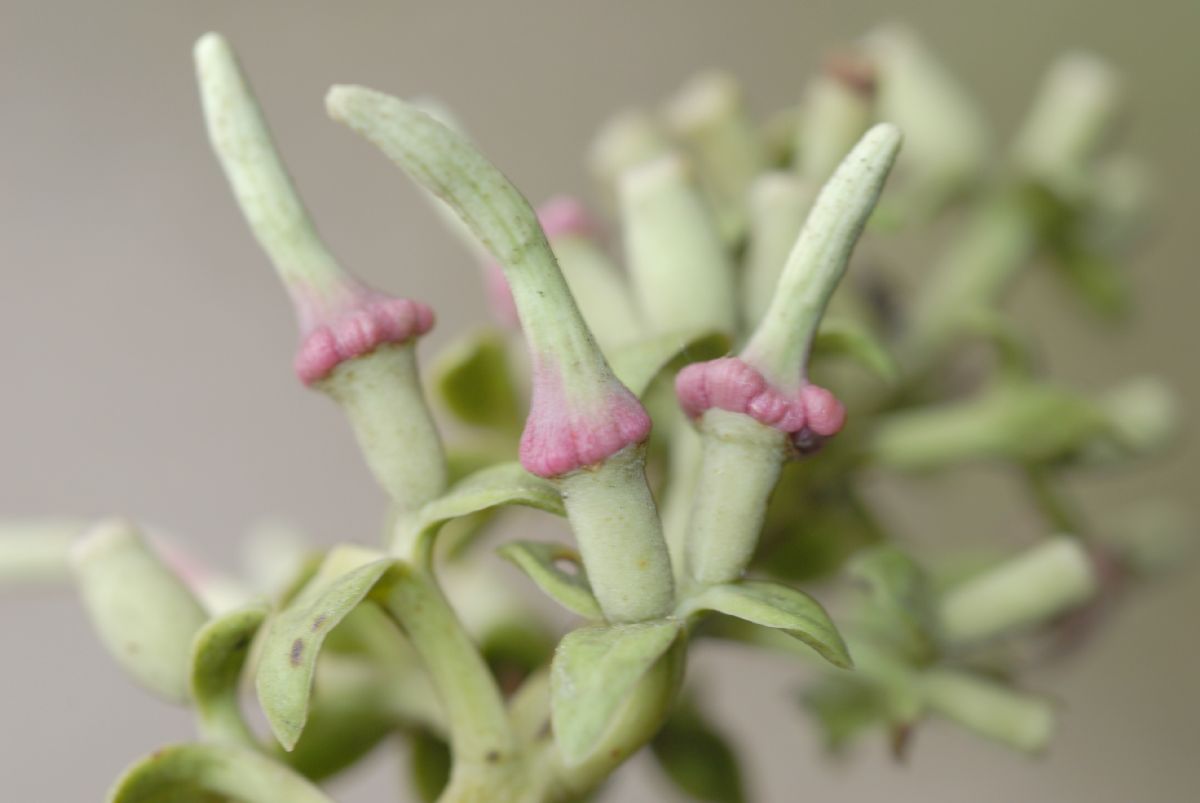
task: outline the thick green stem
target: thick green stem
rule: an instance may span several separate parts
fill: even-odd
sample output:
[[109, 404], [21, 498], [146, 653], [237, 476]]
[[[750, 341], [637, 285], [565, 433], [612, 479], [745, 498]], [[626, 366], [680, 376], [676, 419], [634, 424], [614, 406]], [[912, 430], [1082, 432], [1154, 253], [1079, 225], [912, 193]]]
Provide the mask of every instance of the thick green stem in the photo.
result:
[[597, 467], [585, 468], [567, 475], [557, 481], [595, 595], [607, 619], [612, 622], [635, 622], [664, 617], [673, 609], [674, 587], [671, 564], [656, 507], [644, 474], [644, 448], [635, 446], [622, 450]]
[[372, 473], [401, 511], [415, 510], [445, 489], [447, 474], [441, 439], [424, 398], [418, 370], [414, 343], [397, 345], [387, 344], [360, 358], [342, 363], [318, 386], [340, 405], [347, 415]]
[[787, 434], [759, 423], [748, 416], [713, 408], [702, 417], [703, 463], [693, 498], [693, 506], [688, 528], [686, 548], [687, 571], [691, 580], [703, 585], [726, 583], [739, 578], [752, 557], [761, 531], [769, 498], [776, 484], [787, 452]]
[[386, 608], [402, 627], [423, 661], [446, 711], [451, 745], [455, 756], [455, 774], [468, 773], [478, 768], [494, 767], [514, 760], [515, 742], [501, 693], [478, 649], [464, 629], [427, 567], [411, 567], [392, 587], [385, 602]]
[[680, 411], [676, 411], [675, 420], [671, 422], [671, 439], [670, 463], [662, 510], [663, 529], [677, 587], [682, 585], [686, 575], [686, 544], [691, 511], [701, 471], [703, 456], [703, 440], [693, 425]]

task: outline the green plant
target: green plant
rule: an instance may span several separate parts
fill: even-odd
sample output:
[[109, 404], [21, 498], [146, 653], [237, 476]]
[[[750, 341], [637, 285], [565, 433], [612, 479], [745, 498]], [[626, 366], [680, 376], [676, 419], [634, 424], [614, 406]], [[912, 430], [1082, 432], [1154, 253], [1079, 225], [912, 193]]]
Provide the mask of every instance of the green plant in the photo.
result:
[[[699, 76], [659, 115], [627, 112], [602, 131], [591, 157], [602, 195], [620, 217], [628, 272], [617, 270], [581, 203], [560, 198], [537, 213], [440, 108], [407, 103], [361, 87], [335, 87], [326, 98], [329, 114], [368, 139], [415, 181], [478, 257], [499, 323], [453, 343], [422, 376], [415, 344], [435, 323], [426, 305], [372, 291], [342, 269], [314, 231], [227, 43], [211, 33], [197, 43], [196, 59], [210, 138], [243, 212], [294, 302], [302, 336], [296, 373], [343, 408], [392, 509], [383, 546], [341, 545], [320, 556], [269, 550], [272, 581], [256, 591], [214, 583], [119, 519], [94, 525], [72, 548], [70, 561], [87, 608], [112, 655], [151, 692], [195, 708], [200, 741], [160, 750], [131, 768], [112, 790], [111, 801], [327, 801], [315, 783], [352, 765], [393, 732], [410, 740], [413, 785], [424, 800], [538, 803], [584, 799], [647, 743], [670, 777], [699, 800], [744, 800], [735, 754], [703, 711], [703, 694], [681, 694], [690, 643], [709, 637], [792, 653], [813, 663], [803, 701], [835, 749], [868, 730], [884, 730], [899, 750], [922, 719], [933, 714], [1024, 752], [1047, 747], [1054, 717], [1048, 702], [1017, 687], [1020, 670], [1083, 631], [1115, 594], [1177, 554], [1179, 527], [1168, 521], [1098, 529], [1078, 512], [1061, 487], [1064, 474], [1150, 454], [1171, 435], [1171, 395], [1154, 380], [1136, 379], [1096, 399], [1047, 381], [1002, 301], [1027, 264], [1046, 262], [1100, 315], [1122, 314], [1127, 295], [1117, 263], [1138, 232], [1145, 190], [1135, 161], [1103, 150], [1116, 105], [1115, 76], [1093, 56], [1070, 55], [1054, 66], [1007, 158], [999, 160], [975, 103], [909, 33], [891, 28], [871, 35], [812, 80], [800, 109], [755, 126], [727, 75]], [[863, 480], [883, 472], [936, 472], [972, 461], [998, 461], [1023, 477], [1048, 536], [1017, 555], [914, 557], [872, 508]], [[583, 623], [560, 637], [537, 613], [523, 609], [478, 561], [479, 534], [510, 504], [567, 518], [574, 543], [506, 542], [498, 551]], [[880, 269], [858, 285], [840, 286], [864, 228], [882, 251], [946, 222], [958, 224], [944, 257], [904, 306]], [[0, 571], [17, 579], [56, 574], [75, 525], [14, 525], [0, 544]], [[846, 577], [837, 621], [796, 584]], [[272, 736], [256, 735], [242, 714], [241, 679], [251, 676]], [[425, 393], [466, 429], [457, 441], [445, 440]], [[452, 607], [443, 589], [474, 594]]]

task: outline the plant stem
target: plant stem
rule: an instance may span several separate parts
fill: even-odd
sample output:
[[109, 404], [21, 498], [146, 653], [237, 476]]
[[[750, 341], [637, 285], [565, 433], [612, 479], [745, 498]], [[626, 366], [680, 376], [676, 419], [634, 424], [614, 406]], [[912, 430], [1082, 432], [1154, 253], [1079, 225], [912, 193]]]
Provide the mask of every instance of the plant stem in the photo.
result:
[[398, 580], [385, 600], [385, 607], [405, 631], [424, 663], [446, 711], [451, 745], [455, 756], [455, 773], [468, 772], [473, 768], [499, 765], [513, 758], [515, 742], [501, 694], [477, 647], [466, 632], [428, 567], [413, 567]]
[[761, 531], [768, 501], [778, 479], [785, 456], [787, 434], [761, 424], [747, 416], [711, 408], [702, 418], [703, 462], [693, 498], [693, 506], [687, 532], [686, 555], [687, 572], [690, 579], [703, 585], [731, 582], [739, 577], [752, 557]]
[[557, 480], [595, 597], [610, 622], [634, 622], [660, 618], [668, 614], [674, 605], [674, 585], [671, 564], [656, 507], [644, 474], [644, 449], [632, 446], [614, 455], [599, 466], [582, 469]]

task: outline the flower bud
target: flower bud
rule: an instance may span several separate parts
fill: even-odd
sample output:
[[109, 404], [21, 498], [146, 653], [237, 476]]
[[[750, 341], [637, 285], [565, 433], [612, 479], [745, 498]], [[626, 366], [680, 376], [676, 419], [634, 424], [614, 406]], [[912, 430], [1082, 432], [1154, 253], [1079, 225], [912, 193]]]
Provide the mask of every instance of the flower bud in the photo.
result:
[[736, 323], [734, 268], [716, 227], [709, 205], [693, 181], [686, 161], [677, 154], [669, 154], [624, 173], [620, 185], [620, 208], [627, 258], [635, 294], [646, 322], [655, 334], [687, 330], [712, 330], [733, 333]]
[[72, 562], [86, 610], [108, 651], [138, 682], [165, 699], [176, 702], [187, 700], [192, 637], [208, 618], [203, 609], [186, 585], [146, 543], [130, 523], [117, 520], [98, 524], [86, 534], [73, 550]]
[[671, 152], [672, 145], [668, 135], [652, 115], [640, 109], [628, 109], [619, 113], [606, 122], [594, 138], [588, 153], [588, 165], [593, 178], [599, 186], [606, 202], [615, 208], [617, 201], [618, 186], [622, 175], [628, 170]]
[[638, 400], [617, 380], [582, 317], [533, 210], [512, 184], [462, 136], [406, 102], [363, 87], [335, 87], [326, 98], [329, 113], [372, 141], [413, 178], [444, 201], [504, 268], [530, 351], [534, 377], [533, 399], [520, 446], [525, 469], [558, 482], [598, 602], [610, 621], [637, 621], [665, 616], [672, 607], [674, 582], [657, 512], [646, 481], [642, 443], [649, 434], [650, 420]]
[[1089, 599], [1098, 589], [1098, 577], [1093, 561], [1081, 544], [1071, 537], [1061, 536], [1036, 546], [950, 590], [941, 600], [938, 616], [943, 637], [952, 643], [971, 643], [1002, 635], [1056, 616]]
[[876, 82], [873, 66], [854, 54], [846, 53], [827, 58], [823, 71], [810, 81], [805, 93], [802, 116], [798, 127], [796, 149], [796, 169], [803, 178], [818, 185], [828, 178], [869, 126], [872, 117]]
[[898, 198], [897, 211], [920, 216], [934, 212], [946, 201], [979, 177], [989, 156], [992, 144], [986, 121], [976, 102], [958, 80], [919, 39], [913, 32], [901, 26], [887, 26], [868, 35], [863, 42], [864, 51], [874, 65], [878, 79], [877, 112], [879, 119], [893, 122], [905, 132], [905, 147], [896, 164]]
[[694, 77], [667, 106], [665, 114], [669, 127], [686, 148], [696, 166], [701, 185], [712, 206], [725, 242], [738, 242], [745, 231], [747, 194], [752, 181], [765, 165], [765, 148], [759, 134], [745, 107], [741, 88], [731, 74], [711, 72]]
[[1121, 93], [1120, 78], [1112, 67], [1097, 56], [1082, 51], [1060, 56], [1051, 66], [1013, 145], [1013, 160], [1029, 176], [1042, 182], [1063, 199], [1076, 201], [1087, 192], [1096, 156], [1112, 130], [1120, 103]]
[[440, 439], [424, 402], [416, 366], [414, 344], [433, 324], [433, 311], [416, 301], [388, 297], [365, 286], [342, 269], [320, 239], [277, 154], [262, 114], [226, 40], [210, 33], [197, 42], [195, 57], [210, 139], [251, 230], [270, 257], [293, 302], [303, 338], [293, 364], [300, 380], [329, 394], [347, 413], [365, 456], [378, 481], [401, 509], [410, 509], [432, 498], [444, 487], [446, 474]]
[[846, 410], [830, 392], [807, 382], [807, 364], [812, 342], [828, 301], [845, 271], [852, 250], [876, 202], [902, 138], [897, 127], [885, 123], [872, 128], [853, 149], [818, 195], [784, 268], [773, 301], [740, 356], [690, 365], [677, 375], [676, 392], [683, 410], [697, 420], [704, 440], [704, 456], [686, 543], [688, 574], [697, 583], [707, 585], [735, 581], [748, 564], [758, 540], [768, 500], [778, 480], [781, 467], [788, 454], [810, 452], [842, 428]]

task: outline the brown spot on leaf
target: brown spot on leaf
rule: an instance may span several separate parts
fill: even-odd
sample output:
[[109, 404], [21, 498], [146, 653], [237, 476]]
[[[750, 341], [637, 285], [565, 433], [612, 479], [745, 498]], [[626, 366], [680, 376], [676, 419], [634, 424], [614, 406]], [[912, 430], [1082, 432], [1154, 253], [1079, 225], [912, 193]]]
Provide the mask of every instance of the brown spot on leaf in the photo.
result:
[[299, 667], [304, 647], [304, 641], [298, 638], [292, 643], [289, 655], [290, 664], [294, 667]]
[[322, 613], [314, 619], [311, 625], [311, 629], [314, 633], [321, 628], [329, 617], [326, 614]]
[[500, 758], [500, 753], [495, 750], [491, 750], [486, 753], [485, 758], [486, 762], [490, 764], [495, 764], [499, 762]]

